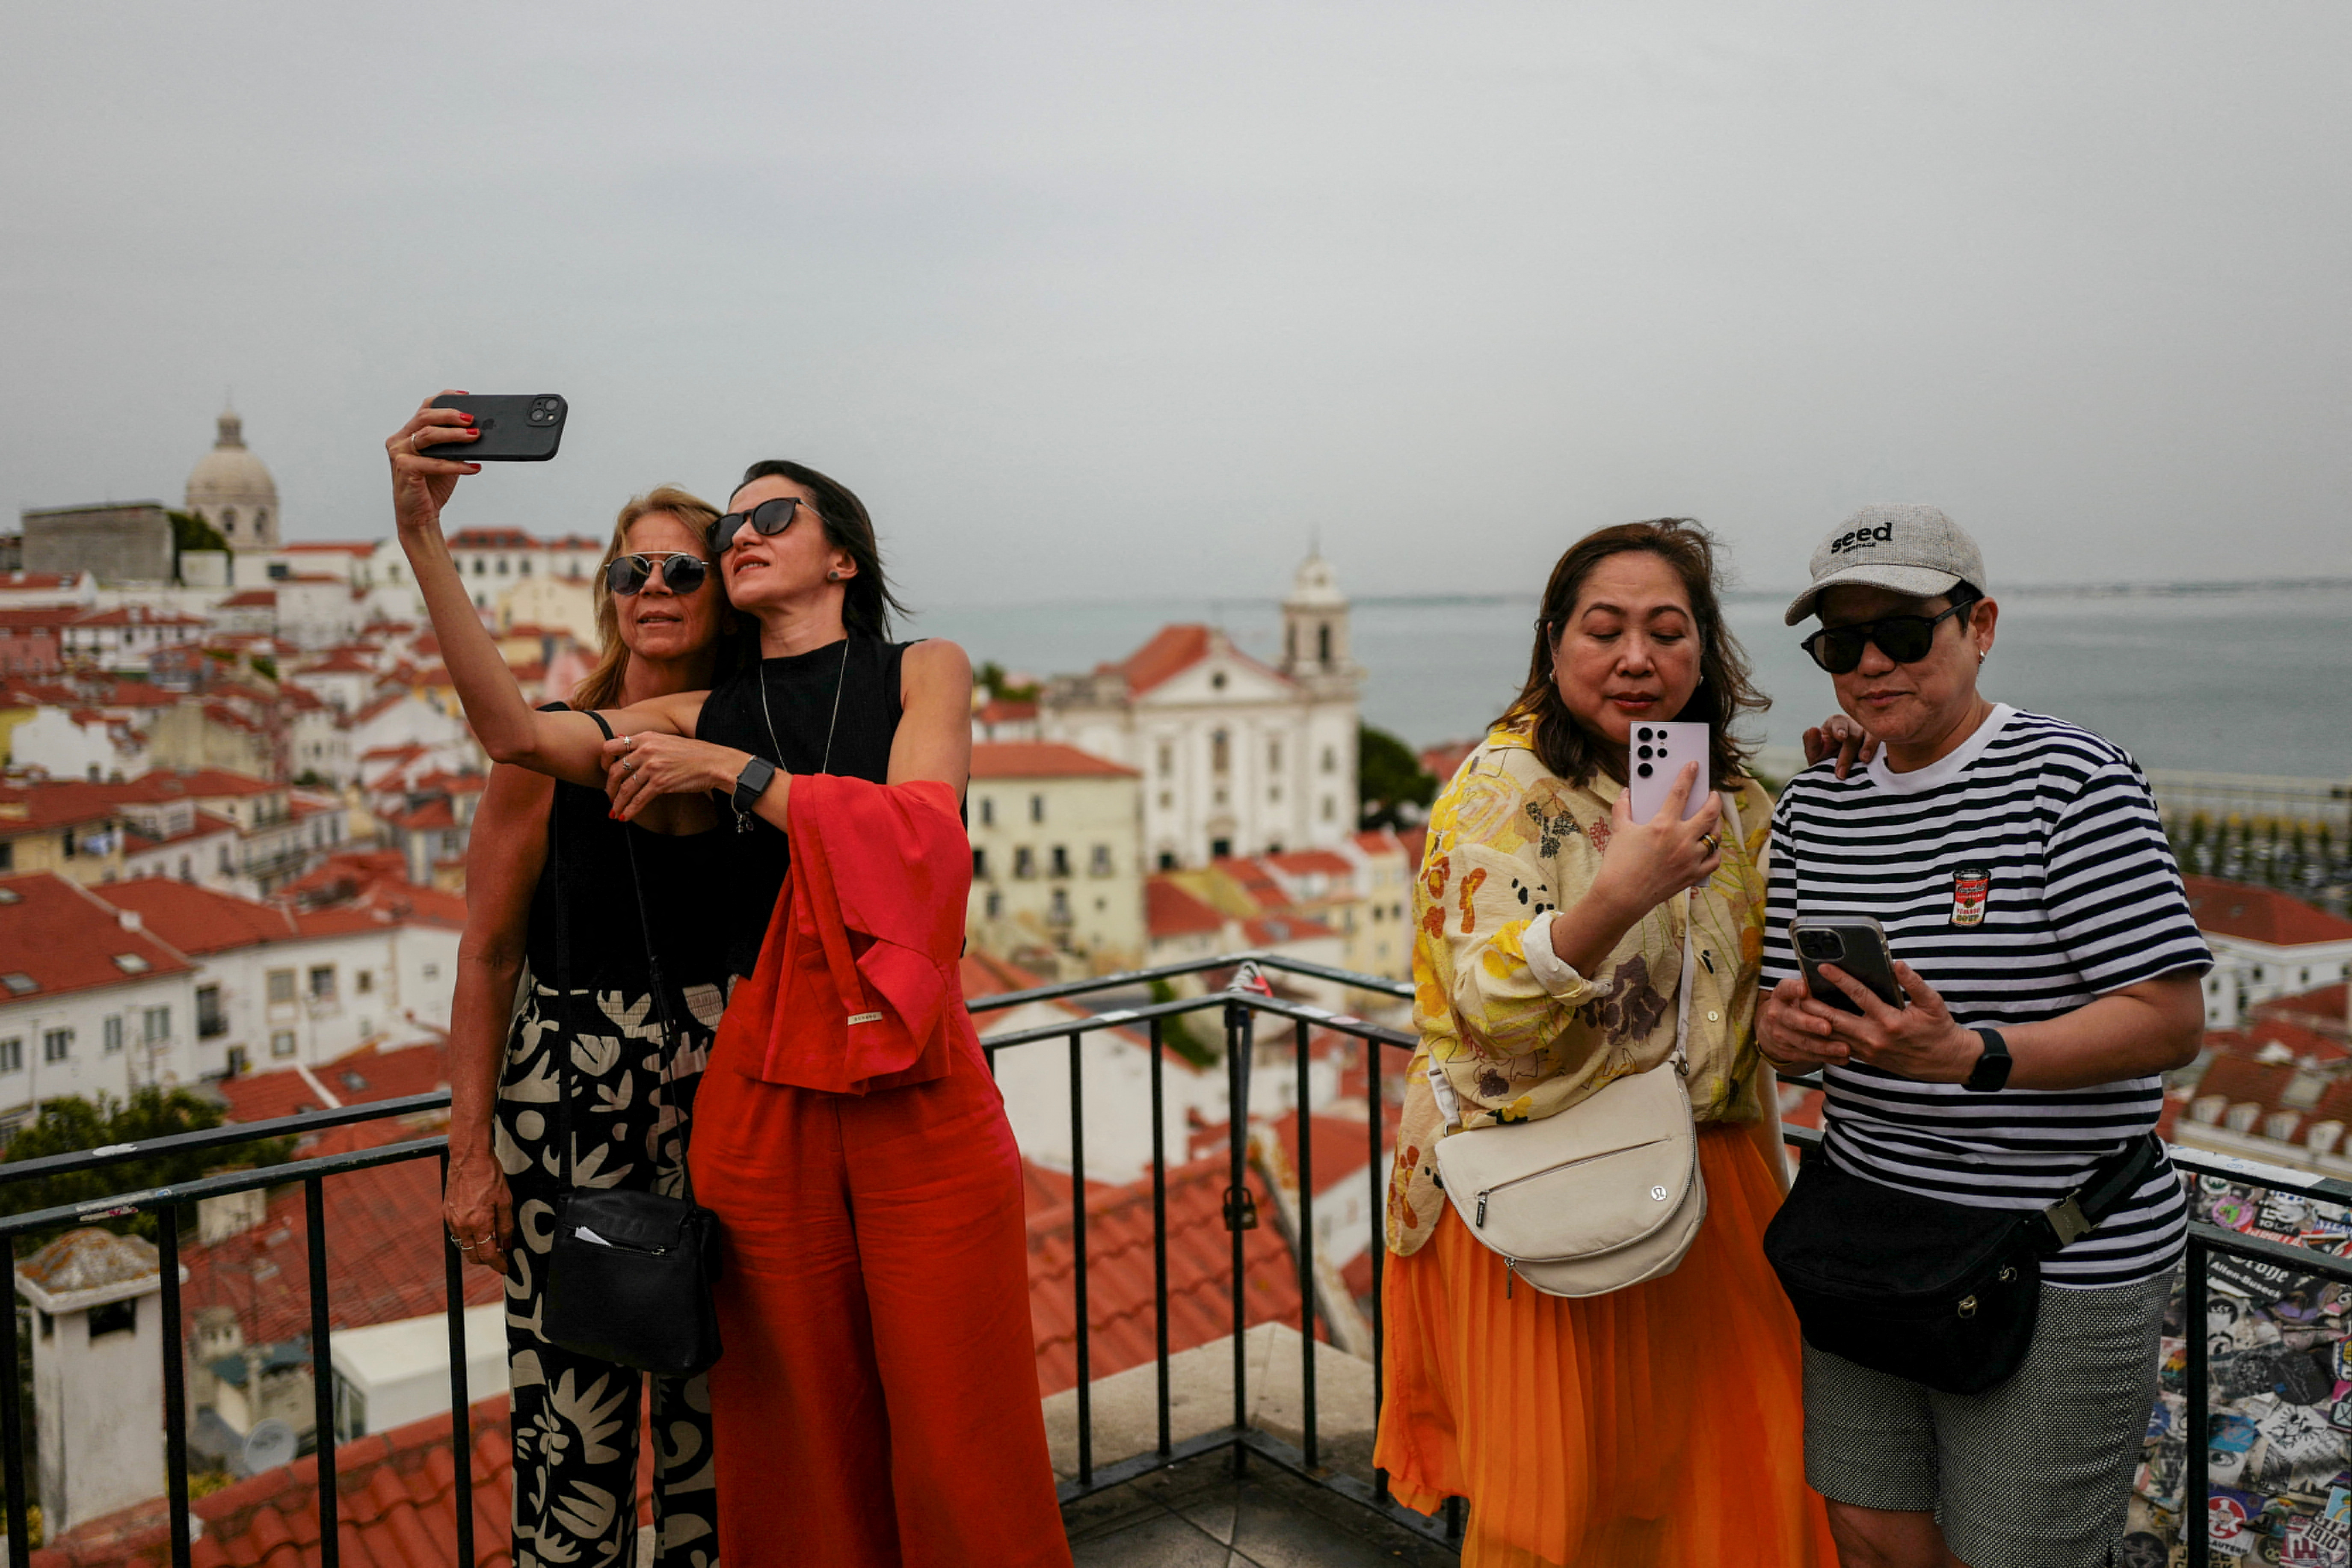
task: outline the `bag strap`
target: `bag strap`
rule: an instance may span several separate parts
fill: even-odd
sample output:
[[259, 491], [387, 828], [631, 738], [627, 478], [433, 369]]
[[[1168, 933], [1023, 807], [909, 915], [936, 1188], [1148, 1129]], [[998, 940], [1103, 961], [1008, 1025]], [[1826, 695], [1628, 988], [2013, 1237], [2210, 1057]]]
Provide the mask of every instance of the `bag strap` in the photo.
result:
[[2090, 1169], [2081, 1184], [2065, 1198], [2033, 1215], [2035, 1247], [2046, 1255], [2054, 1253], [2088, 1234], [2118, 1209], [2167, 1159], [2164, 1144], [2153, 1131], [2144, 1134]]
[[[669, 1003], [668, 990], [653, 935], [633, 837], [626, 823], [617, 825], [627, 858], [633, 891], [647, 961], [651, 1006], [661, 1040], [663, 1064], [658, 1082], [665, 1098], [672, 1083], [681, 1036]], [[680, 1138], [681, 1165], [686, 1200], [692, 1203], [691, 1178], [684, 1158], [687, 1141], [690, 1136], [690, 1122], [682, 1122]], [[615, 738], [611, 726], [600, 712], [584, 710], [609, 742]]]

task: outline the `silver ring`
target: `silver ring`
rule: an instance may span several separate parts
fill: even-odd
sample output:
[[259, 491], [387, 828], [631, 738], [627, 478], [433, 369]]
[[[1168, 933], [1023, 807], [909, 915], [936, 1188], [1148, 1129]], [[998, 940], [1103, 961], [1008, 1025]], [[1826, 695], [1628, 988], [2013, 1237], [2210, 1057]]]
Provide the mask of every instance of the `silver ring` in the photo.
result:
[[635, 770], [634, 758], [625, 758], [623, 765], [625, 773], [633, 773]]
[[417, 443], [417, 437], [422, 434], [418, 432], [412, 432], [410, 442], [412, 455], [421, 455]]

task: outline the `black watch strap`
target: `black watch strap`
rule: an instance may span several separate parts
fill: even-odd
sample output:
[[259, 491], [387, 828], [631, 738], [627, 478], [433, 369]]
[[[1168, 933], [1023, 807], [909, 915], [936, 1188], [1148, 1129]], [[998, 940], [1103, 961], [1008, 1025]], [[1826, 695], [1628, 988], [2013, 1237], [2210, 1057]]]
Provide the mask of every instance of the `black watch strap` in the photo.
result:
[[1996, 1029], [1979, 1027], [1974, 1030], [1983, 1043], [1983, 1053], [1962, 1086], [1967, 1089], [1979, 1092], [1991, 1092], [2004, 1089], [2013, 1064], [2013, 1058], [2002, 1036]]
[[749, 817], [777, 773], [776, 765], [764, 758], [753, 755], [739, 773], [730, 798], [732, 806], [740, 817]]

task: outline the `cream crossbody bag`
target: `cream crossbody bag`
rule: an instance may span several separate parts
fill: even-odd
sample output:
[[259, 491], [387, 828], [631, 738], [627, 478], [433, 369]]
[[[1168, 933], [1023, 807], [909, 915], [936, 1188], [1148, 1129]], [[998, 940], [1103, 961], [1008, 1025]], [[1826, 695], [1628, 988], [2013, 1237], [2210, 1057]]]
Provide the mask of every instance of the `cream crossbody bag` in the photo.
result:
[[[1567, 1110], [1537, 1121], [1448, 1133], [1435, 1143], [1438, 1176], [1448, 1201], [1475, 1240], [1502, 1256], [1512, 1276], [1549, 1295], [1578, 1298], [1607, 1294], [1669, 1273], [1677, 1267], [1697, 1234], [1707, 1210], [1705, 1184], [1698, 1166], [1696, 1131], [1687, 1090], [1687, 1041], [1693, 980], [1692, 895], [1683, 898], [1685, 916], [1675, 1049], [1665, 1063], [1641, 1073], [1624, 1075]], [[1726, 798], [1732, 832], [1739, 832], [1737, 805]]]

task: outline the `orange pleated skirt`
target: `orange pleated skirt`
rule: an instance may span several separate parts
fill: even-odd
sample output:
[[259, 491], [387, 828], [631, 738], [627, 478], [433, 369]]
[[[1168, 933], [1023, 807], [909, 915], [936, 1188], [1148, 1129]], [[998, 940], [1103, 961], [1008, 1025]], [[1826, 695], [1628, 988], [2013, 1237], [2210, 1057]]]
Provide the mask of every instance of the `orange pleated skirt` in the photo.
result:
[[1448, 1206], [1420, 1251], [1388, 1260], [1385, 1277], [1385, 1395], [1375, 1454], [1398, 1500], [1426, 1514], [1456, 1494], [1470, 1500], [1464, 1568], [1604, 1564], [1609, 1568], [1829, 1568], [1837, 1562], [1822, 1499], [1804, 1483], [1801, 1337], [1793, 1316], [1761, 1251], [1761, 1234], [1781, 1199], [1777, 1184], [1747, 1128], [1704, 1126], [1698, 1150], [1709, 1205], [1698, 1237], [1674, 1274], [1602, 1297], [1569, 1300], [1509, 1284], [1502, 1258], [1475, 1241]]

